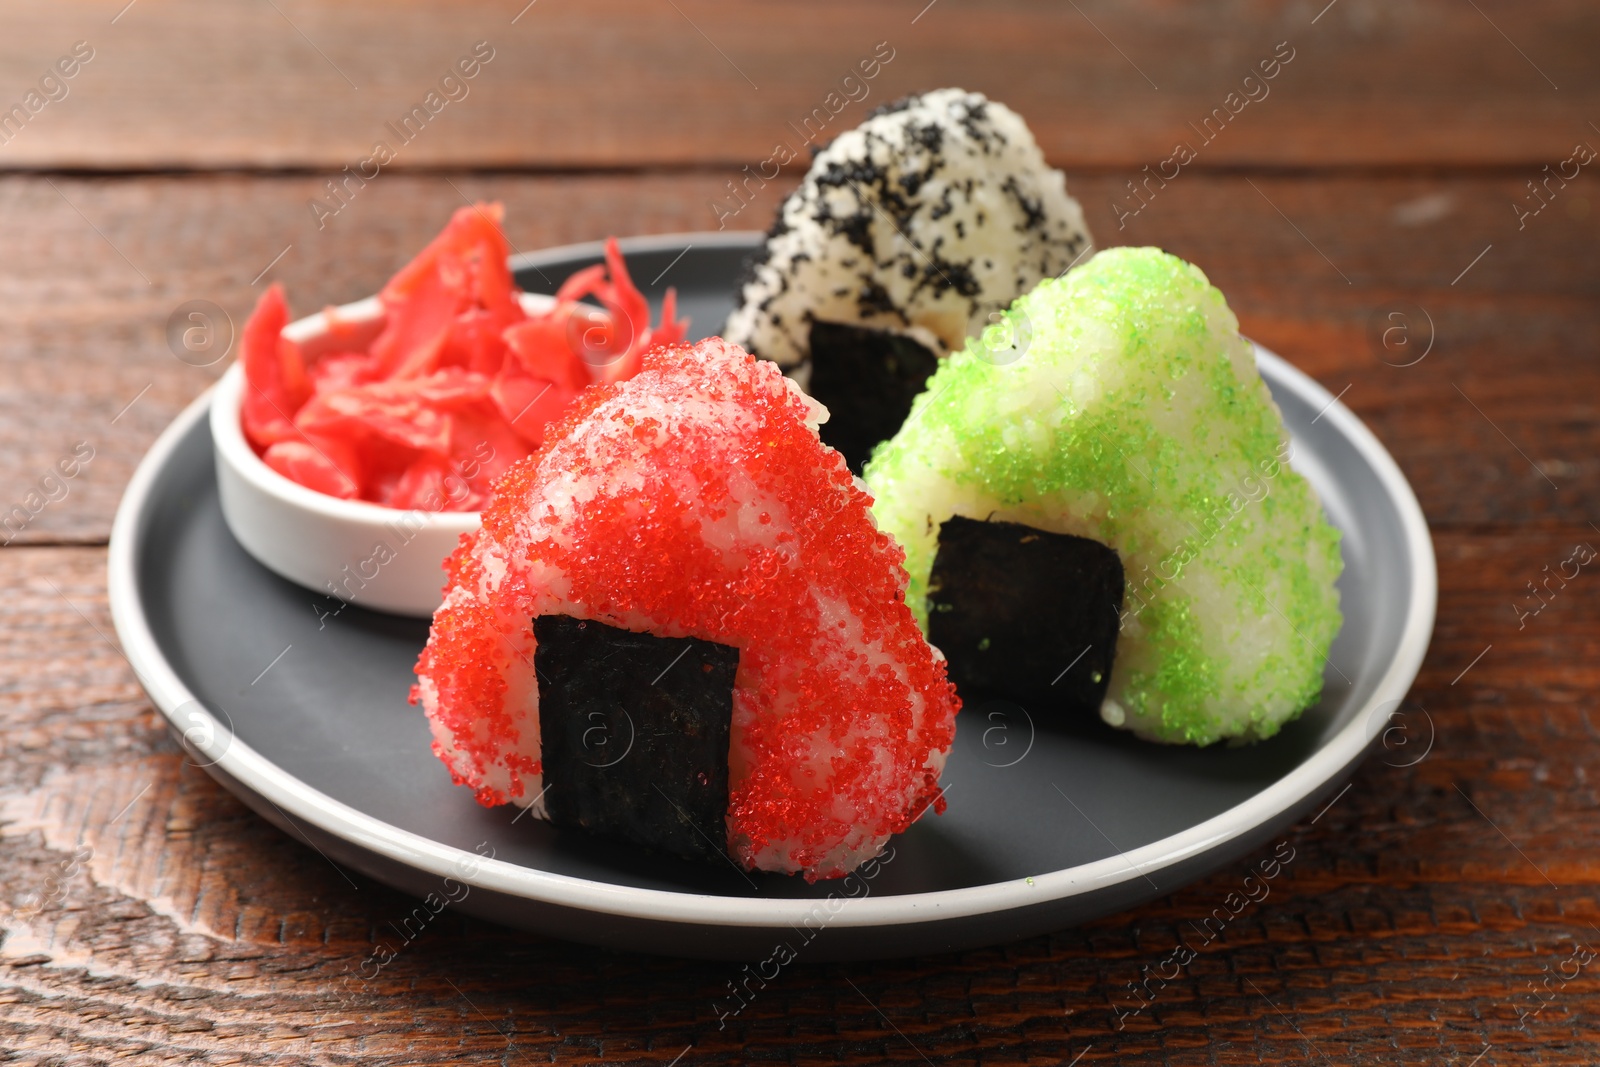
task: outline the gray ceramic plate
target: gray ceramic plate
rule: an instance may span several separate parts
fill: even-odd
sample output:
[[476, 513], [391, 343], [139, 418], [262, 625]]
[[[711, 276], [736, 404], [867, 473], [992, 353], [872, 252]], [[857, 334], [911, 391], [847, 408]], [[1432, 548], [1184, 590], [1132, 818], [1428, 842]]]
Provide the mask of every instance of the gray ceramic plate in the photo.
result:
[[[324, 618], [325, 602], [259, 566], [230, 536], [220, 512], [203, 396], [164, 433], [136, 472], [117, 515], [110, 550], [111, 602], [118, 633], [142, 682], [196, 762], [259, 813], [333, 862], [422, 897], [433, 892], [468, 913], [556, 936], [641, 952], [766, 960], [784, 943], [805, 959], [857, 958], [937, 952], [1025, 937], [1139, 905], [1216, 870], [1261, 846], [1332, 793], [1375, 742], [1415, 676], [1431, 634], [1436, 600], [1436, 568], [1425, 521], [1405, 479], [1376, 439], [1319, 385], [1264, 351], [1259, 363], [1295, 440], [1295, 465], [1312, 481], [1344, 538], [1343, 629], [1331, 652], [1323, 701], [1271, 741], [1248, 748], [1195, 750], [1148, 745], [1095, 722], [1071, 733], [1036, 732], [1020, 709], [1002, 705], [964, 709], [947, 771], [949, 811], [913, 825], [868, 876], [818, 884], [666, 859], [555, 829], [512, 808], [482, 809], [430, 752], [425, 718], [406, 699], [427, 623], [350, 608]], [[719, 329], [755, 234], [692, 234], [622, 242], [632, 273], [653, 299], [674, 284], [699, 336]], [[514, 260], [523, 287], [549, 292], [572, 270], [600, 259], [598, 244], [552, 250]]]

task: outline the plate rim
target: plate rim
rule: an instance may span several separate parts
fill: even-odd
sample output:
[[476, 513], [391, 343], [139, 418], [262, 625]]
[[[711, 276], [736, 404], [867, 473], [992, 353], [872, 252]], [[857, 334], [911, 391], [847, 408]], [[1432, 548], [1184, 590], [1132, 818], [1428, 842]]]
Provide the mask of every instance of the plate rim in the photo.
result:
[[[803, 922], [819, 902], [811, 898], [737, 897], [618, 885], [483, 857], [400, 828], [317, 791], [243, 742], [189, 691], [165, 657], [148, 623], [136, 578], [148, 500], [180, 441], [207, 415], [215, 385], [190, 403], [159, 436], [137, 466], [118, 505], [107, 549], [108, 599], [114, 627], [136, 677], [170, 726], [208, 757], [207, 771], [254, 793], [284, 813], [367, 852], [435, 877], [453, 877], [475, 887], [536, 903], [637, 920], [723, 927], [764, 928]], [[1313, 800], [1355, 765], [1381, 734], [1383, 724], [1372, 722], [1372, 711], [1391, 700], [1403, 699], [1414, 681], [1431, 641], [1437, 606], [1437, 566], [1430, 532], [1416, 495], [1391, 455], [1359, 418], [1313, 378], [1253, 341], [1260, 372], [1322, 409], [1320, 417], [1348, 441], [1375, 475], [1398, 514], [1406, 546], [1414, 561], [1407, 616], [1386, 669], [1357, 714], [1290, 773], [1245, 800], [1200, 823], [1131, 850], [1072, 867], [976, 886], [920, 893], [852, 898], [830, 918], [830, 926], [847, 929], [914, 924], [997, 914], [1091, 895], [1181, 864], [1244, 835]], [[692, 244], [721, 247], [753, 246], [762, 236], [754, 231], [712, 231], [623, 239], [623, 250], [656, 251]], [[510, 257], [514, 271], [538, 262], [599, 253], [604, 242], [584, 242]], [[196, 725], [206, 726], [203, 746], [192, 740]], [[179, 722], [177, 711], [192, 705], [187, 721]]]
[[[696, 246], [704, 248], [755, 250], [767, 236], [761, 230], [685, 231], [618, 238], [618, 244], [625, 255], [660, 253]], [[507, 260], [513, 274], [526, 269], [536, 269], [544, 263], [580, 258], [603, 259], [606, 245], [605, 239], [570, 243], [511, 255]]]

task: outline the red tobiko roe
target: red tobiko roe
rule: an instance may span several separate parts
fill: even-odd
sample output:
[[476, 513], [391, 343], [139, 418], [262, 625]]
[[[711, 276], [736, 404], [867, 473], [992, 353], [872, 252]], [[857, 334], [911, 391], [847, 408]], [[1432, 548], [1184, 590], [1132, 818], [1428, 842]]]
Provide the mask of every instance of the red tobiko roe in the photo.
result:
[[[730, 743], [726, 846], [736, 863], [752, 869], [801, 871], [809, 878], [841, 876], [931, 808], [945, 810], [938, 779], [953, 740], [959, 698], [905, 602], [904, 551], [872, 521], [870, 495], [853, 480], [841, 456], [819, 440], [812, 406], [776, 367], [717, 337], [694, 344], [652, 348], [634, 378], [585, 391], [533, 457], [520, 463], [502, 480], [477, 532], [465, 536], [448, 562], [445, 600], [434, 616], [411, 696], [429, 714], [436, 756], [486, 805], [537, 802], [545, 786], [533, 617], [555, 613], [664, 636], [699, 638], [739, 649]], [[620, 767], [616, 796], [652, 795], [648, 770]]]
[[[605, 263], [579, 270], [560, 287], [553, 309], [531, 316], [523, 311], [508, 263], [508, 244], [501, 230], [502, 205], [493, 202], [459, 209], [442, 232], [383, 287], [384, 325], [366, 348], [341, 349], [337, 338], [350, 329], [329, 313], [332, 350], [312, 359], [281, 334], [290, 317], [282, 286], [276, 283], [262, 296], [241, 333], [241, 359], [246, 380], [240, 420], [247, 440], [270, 467], [299, 484], [334, 497], [429, 511], [480, 510], [499, 476], [543, 443], [546, 427], [591, 383], [620, 381], [638, 372], [645, 349], [682, 340], [689, 322], [677, 319], [675, 290], [666, 291], [660, 325], [652, 329], [646, 300], [631, 281], [615, 238], [606, 241]], [[580, 302], [588, 296], [599, 301], [605, 312]]]

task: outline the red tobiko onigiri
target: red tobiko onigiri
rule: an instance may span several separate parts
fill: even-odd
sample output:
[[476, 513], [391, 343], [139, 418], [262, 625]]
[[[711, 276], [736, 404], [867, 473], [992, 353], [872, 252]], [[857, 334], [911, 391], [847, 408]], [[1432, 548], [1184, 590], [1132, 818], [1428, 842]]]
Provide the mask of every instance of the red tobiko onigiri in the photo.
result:
[[[819, 441], [817, 426], [827, 415], [772, 364], [714, 338], [645, 352], [638, 374], [585, 392], [530, 457], [517, 464], [497, 486], [478, 533], [467, 537], [448, 563], [449, 583], [418, 665], [414, 697], [426, 710], [440, 759], [486, 806], [512, 802], [559, 824], [592, 829], [605, 812], [583, 814], [575, 790], [597, 784], [632, 823], [678, 832], [705, 791], [716, 820], [691, 828], [744, 868], [840, 877], [873, 856], [931, 806], [943, 809], [938, 781], [952, 742], [958, 698], [903, 599], [907, 581], [900, 546], [875, 527], [866, 494], [836, 452]], [[571, 744], [556, 750], [555, 731], [570, 738], [614, 711], [592, 710], [577, 722], [552, 719], [552, 687], [571, 663], [557, 663], [535, 630], [550, 620], [612, 636], [615, 647], [659, 639], [658, 660], [632, 680], [604, 674], [605, 684], [630, 688], [627, 746], [574, 763]], [[723, 733], [701, 731], [719, 709], [671, 708], [663, 729], [648, 730], [640, 709], [680, 671], [684, 689], [711, 692], [718, 663], [737, 663], [721, 693]], [[674, 762], [673, 752], [706, 739], [698, 764]], [[634, 828], [621, 836], [672, 852], [661, 841]]]

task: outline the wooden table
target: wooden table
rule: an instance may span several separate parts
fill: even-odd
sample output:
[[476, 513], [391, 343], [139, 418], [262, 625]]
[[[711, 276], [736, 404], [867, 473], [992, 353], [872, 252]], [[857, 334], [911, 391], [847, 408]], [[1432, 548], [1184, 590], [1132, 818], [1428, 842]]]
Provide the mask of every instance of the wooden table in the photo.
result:
[[[27, 1063], [730, 1063], [1593, 1064], [1600, 1059], [1600, 842], [1596, 766], [1600, 577], [1585, 573], [1535, 602], [1529, 589], [1584, 542], [1595, 543], [1600, 403], [1600, 179], [1570, 162], [1576, 145], [1600, 146], [1600, 12], [1576, 2], [1320, 0], [1216, 5], [918, 1], [774, 6], [694, 0], [513, 0], [476, 4], [11, 0], [0, 17], [0, 103], [27, 111], [0, 152], [0, 506], [29, 512], [0, 554], [0, 1046]], [[811, 113], [842, 129], [903, 92], [953, 83], [986, 91], [1023, 113], [1085, 207], [1100, 244], [1153, 243], [1196, 261], [1227, 294], [1248, 333], [1310, 372], [1370, 424], [1414, 484], [1435, 534], [1441, 589], [1437, 627], [1402, 741], [1367, 762], [1325, 814], [1288, 835], [1297, 860], [1143, 1011], [1130, 987], [1242, 881], [1245, 864], [1134, 912], [1007, 947], [879, 964], [795, 965], [724, 1029], [714, 1013], [729, 967], [613, 954], [512, 932], [448, 913], [370, 982], [355, 971], [409, 901], [369, 881], [354, 886], [186, 763], [109, 636], [104, 567], [109, 520], [132, 467], [160, 429], [222, 370], [179, 361], [165, 339], [168, 316], [187, 300], [213, 300], [240, 322], [268, 279], [283, 280], [302, 310], [368, 295], [467, 198], [502, 198], [519, 249], [619, 234], [715, 228], [732, 180], [758, 169]], [[493, 58], [320, 229], [310, 205], [481, 40]], [[762, 186], [726, 225], [763, 229], [798, 164]], [[1175, 178], [1143, 185], [1181, 141], [1197, 150]], [[93, 455], [64, 488], [41, 480], [76, 449]], [[871, 81], [842, 81], [875, 51], [891, 54]], [[1245, 76], [1287, 54], [1268, 83]]]

